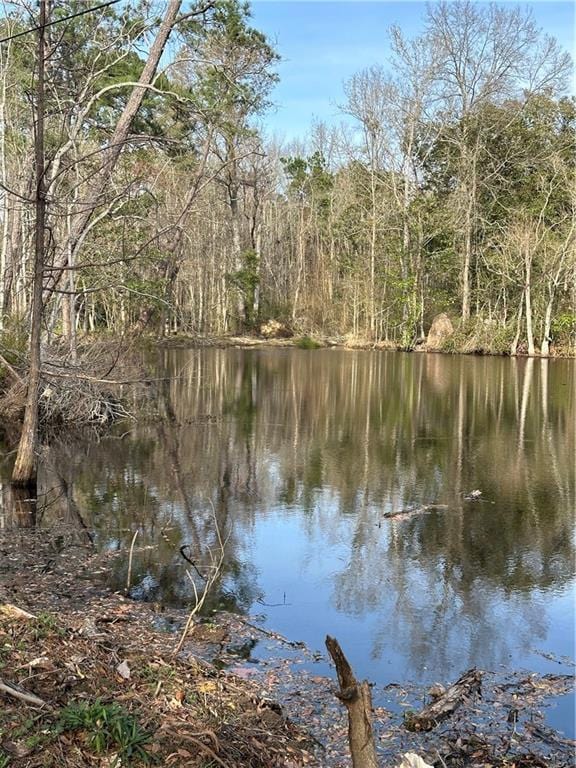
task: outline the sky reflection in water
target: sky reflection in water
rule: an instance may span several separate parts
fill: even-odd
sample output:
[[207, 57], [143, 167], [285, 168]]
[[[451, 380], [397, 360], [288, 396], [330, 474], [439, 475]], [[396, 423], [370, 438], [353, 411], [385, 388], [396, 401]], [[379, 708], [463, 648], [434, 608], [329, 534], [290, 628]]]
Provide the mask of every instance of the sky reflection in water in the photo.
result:
[[[574, 361], [538, 361], [371, 352], [209, 349], [159, 352], [156, 368], [177, 378], [158, 385], [158, 417], [151, 423], [135, 425], [127, 437], [52, 445], [42, 484], [66, 489], [62, 499], [45, 511], [43, 526], [61, 514], [94, 530], [99, 547], [128, 548], [134, 529], [140, 528], [139, 545], [154, 545], [138, 553], [133, 568], [138, 596], [184, 605], [192, 595], [179, 549], [183, 544], [200, 569], [210, 565], [210, 547], [215, 547], [214, 518], [228, 538], [225, 574], [213, 602], [266, 616], [267, 626], [319, 649], [327, 632], [338, 637], [358, 672], [376, 682], [449, 680], [471, 665], [496, 670], [501, 666], [546, 671], [560, 670], [534, 650], [574, 657], [574, 547], [576, 397]], [[430, 504], [447, 506], [403, 519], [385, 519], [387, 512]], [[113, 577], [120, 588], [126, 579], [124, 557]], [[464, 498], [474, 488], [483, 491], [479, 501]]]

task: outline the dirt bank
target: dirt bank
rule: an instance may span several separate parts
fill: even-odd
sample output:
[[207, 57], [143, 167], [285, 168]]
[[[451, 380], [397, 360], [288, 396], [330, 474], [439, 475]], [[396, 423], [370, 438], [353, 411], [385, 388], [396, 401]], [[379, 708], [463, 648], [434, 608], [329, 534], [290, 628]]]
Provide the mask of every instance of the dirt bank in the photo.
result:
[[[174, 655], [183, 614], [157, 613], [152, 606], [128, 600], [107, 590], [103, 582], [112, 554], [97, 554], [75, 534], [62, 531], [16, 531], [0, 537], [0, 766], [97, 766], [157, 764], [171, 766], [300, 766], [312, 761], [310, 738], [286, 716], [274, 702], [264, 697], [255, 683], [223, 672], [189, 652]], [[215, 637], [208, 632], [202, 641], [208, 645]]]

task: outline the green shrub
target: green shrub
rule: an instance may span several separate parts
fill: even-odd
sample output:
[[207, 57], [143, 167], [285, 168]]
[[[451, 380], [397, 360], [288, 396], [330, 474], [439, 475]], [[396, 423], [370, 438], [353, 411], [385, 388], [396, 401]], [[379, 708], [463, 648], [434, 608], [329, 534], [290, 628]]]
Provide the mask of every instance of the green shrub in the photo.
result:
[[509, 354], [511, 345], [516, 329], [511, 325], [503, 325], [494, 321], [489, 321], [477, 316], [465, 323], [460, 323], [455, 329], [454, 333], [443, 342], [441, 350], [448, 353], [483, 354], [500, 355]]
[[[0, 333], [0, 353], [9, 364], [13, 366], [18, 367], [26, 357], [28, 340], [26, 326], [22, 323], [15, 319], [7, 320], [5, 328]], [[0, 374], [2, 369], [0, 365]]]
[[317, 341], [306, 335], [305, 335], [295, 340], [295, 346], [299, 348], [299, 349], [310, 350], [321, 348], [322, 345]]
[[552, 323], [552, 336], [554, 340], [561, 344], [574, 344], [576, 340], [576, 314], [569, 312], [563, 312], [556, 317]]

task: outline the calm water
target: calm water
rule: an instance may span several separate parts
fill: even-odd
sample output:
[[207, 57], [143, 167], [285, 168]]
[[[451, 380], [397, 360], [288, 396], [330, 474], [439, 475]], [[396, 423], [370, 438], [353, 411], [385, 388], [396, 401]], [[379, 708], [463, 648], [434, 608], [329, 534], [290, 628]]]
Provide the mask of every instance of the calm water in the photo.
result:
[[[47, 452], [42, 484], [52, 502], [39, 515], [39, 524], [47, 526], [60, 516], [93, 532], [97, 547], [128, 549], [134, 530], [140, 530], [134, 566], [134, 596], [186, 605], [192, 593], [181, 546], [202, 572], [209, 567], [216, 543], [215, 520], [226, 542], [225, 570], [213, 603], [264, 616], [266, 625], [321, 650], [326, 632], [337, 636], [359, 674], [377, 682], [450, 680], [472, 665], [490, 669], [524, 667], [536, 671], [567, 671], [541, 654], [574, 657], [576, 402], [574, 361], [518, 360], [372, 352], [210, 349], [160, 352], [157, 372], [174, 378], [157, 385], [158, 416], [150, 424], [130, 424], [106, 440], [56, 443]], [[403, 519], [385, 519], [384, 513], [431, 503], [447, 506]], [[126, 558], [118, 558], [115, 586], [124, 586]], [[10, 508], [5, 494], [4, 525], [10, 525]], [[465, 499], [473, 489], [483, 492], [478, 500]]]

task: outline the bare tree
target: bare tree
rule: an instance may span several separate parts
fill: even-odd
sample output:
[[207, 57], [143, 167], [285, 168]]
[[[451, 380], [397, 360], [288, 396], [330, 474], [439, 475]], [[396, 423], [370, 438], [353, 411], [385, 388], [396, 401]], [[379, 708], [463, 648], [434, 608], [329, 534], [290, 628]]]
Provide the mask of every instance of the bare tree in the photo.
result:
[[[44, 162], [45, 33], [47, 7], [46, 0], [41, 0], [38, 37], [38, 62], [35, 148], [36, 190], [35, 254], [28, 387], [23, 426], [11, 482], [17, 485], [36, 485], [36, 449], [38, 434], [38, 400], [41, 369], [41, 332], [44, 299], [43, 283], [45, 271], [45, 235], [46, 196]], [[75, 254], [87, 232], [96, 210], [101, 204], [106, 188], [129, 134], [132, 122], [140, 106], [147, 87], [151, 85], [161, 57], [180, 9], [181, 0], [170, 0], [138, 82], [134, 87], [109, 142], [102, 152], [100, 169], [94, 178], [79, 214], [73, 224], [67, 241], [62, 249], [61, 256], [52, 273], [48, 293], [54, 291], [67, 265], [70, 254]]]

